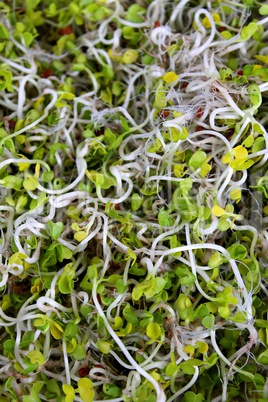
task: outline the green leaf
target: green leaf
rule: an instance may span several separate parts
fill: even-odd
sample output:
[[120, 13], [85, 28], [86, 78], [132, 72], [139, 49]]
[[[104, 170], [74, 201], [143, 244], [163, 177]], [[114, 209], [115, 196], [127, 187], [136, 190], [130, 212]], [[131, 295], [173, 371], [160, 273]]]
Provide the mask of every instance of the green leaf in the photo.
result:
[[143, 22], [144, 19], [141, 17], [146, 13], [146, 9], [138, 4], [133, 4], [128, 8], [126, 16], [126, 20], [136, 23], [140, 23]]
[[197, 367], [202, 365], [205, 363], [201, 360], [197, 359], [190, 359], [180, 364], [179, 367], [183, 370], [185, 374], [189, 374], [191, 375], [195, 373], [195, 368], [193, 367], [197, 366]]
[[72, 100], [76, 97], [75, 96], [74, 94], [69, 92], [64, 92], [66, 93], [61, 94], [55, 103], [55, 107], [57, 108], [61, 108], [65, 106], [69, 108], [72, 108], [63, 100]]
[[46, 388], [47, 390], [45, 394], [45, 397], [50, 400], [50, 399], [54, 399], [60, 396], [61, 396], [61, 390], [59, 384], [55, 379], [50, 379], [52, 380], [48, 380], [46, 384]]
[[34, 322], [34, 326], [38, 329], [45, 332], [49, 329], [49, 323], [46, 316], [44, 315], [43, 315], [40, 317], [35, 319]]
[[123, 310], [123, 314], [124, 318], [134, 326], [137, 326], [138, 324], [138, 319], [134, 309], [127, 303]]
[[198, 318], [202, 319], [208, 316], [209, 316], [210, 311], [209, 310], [207, 306], [203, 304], [202, 304], [196, 309], [195, 314], [195, 316]]
[[248, 25], [243, 27], [241, 31], [241, 39], [243, 40], [247, 40], [254, 35], [254, 33], [258, 31], [258, 25], [254, 22], [250, 22]]
[[33, 351], [28, 352], [27, 356], [32, 364], [38, 364], [39, 367], [45, 363], [45, 359], [43, 355], [40, 351], [36, 350], [31, 350]]
[[261, 6], [259, 10], [259, 14], [262, 15], [268, 15], [268, 5], [265, 5], [265, 4]]
[[247, 251], [246, 247], [241, 244], [232, 244], [231, 246], [226, 249], [230, 252], [230, 256], [232, 259], [243, 260], [245, 259], [247, 255]]
[[139, 267], [136, 263], [129, 269], [129, 273], [132, 275], [138, 276], [142, 276], [146, 275], [147, 270], [146, 269], [145, 267]]
[[254, 142], [254, 143], [252, 147], [252, 153], [258, 152], [259, 151], [263, 149], [265, 142], [264, 138], [262, 137], [257, 138]]
[[248, 90], [249, 98], [251, 102], [254, 106], [259, 107], [262, 102], [262, 97], [260, 89], [258, 85], [256, 84], [251, 84], [250, 86], [249, 84]]
[[229, 307], [219, 307], [218, 312], [221, 317], [225, 319], [227, 319], [230, 315], [230, 311]]
[[105, 175], [96, 171], [93, 170], [91, 171], [86, 170], [86, 174], [89, 179], [97, 186], [98, 186], [103, 189], [108, 189], [112, 186], [116, 186], [116, 179], [112, 176]]
[[205, 401], [204, 397], [202, 393], [195, 394], [195, 393], [191, 391], [187, 391], [184, 395], [182, 402], [201, 402]]
[[76, 325], [75, 322], [70, 321], [67, 325], [64, 331], [64, 337], [71, 340], [71, 339], [75, 337], [78, 331], [77, 323]]
[[65, 265], [63, 273], [60, 275], [59, 280], [59, 288], [60, 292], [64, 294], [68, 294], [71, 293], [74, 287], [74, 280], [75, 272], [73, 267], [73, 263], [68, 263], [70, 264]]
[[179, 185], [183, 193], [186, 193], [190, 191], [192, 187], [193, 182], [191, 178], [187, 178], [180, 181]]
[[[116, 334], [120, 337], [124, 337], [129, 334], [131, 333], [132, 329], [132, 325], [131, 323], [127, 323], [126, 327], [125, 328], [121, 327], [119, 331], [116, 332]], [[118, 318], [120, 318], [119, 316]]]
[[132, 195], [131, 202], [131, 209], [134, 213], [135, 212], [141, 207], [143, 201], [143, 197], [142, 197], [138, 194], [137, 193], [133, 193]]
[[189, 161], [189, 165], [193, 171], [194, 171], [201, 167], [203, 163], [206, 160], [207, 156], [205, 152], [201, 150], [199, 150], [193, 154]]
[[23, 179], [19, 177], [15, 176], [8, 175], [1, 180], [0, 181], [0, 185], [1, 185], [7, 188], [14, 189], [18, 191], [21, 189], [23, 183]]
[[64, 226], [65, 225], [61, 222], [57, 222], [55, 223], [50, 220], [50, 221], [47, 222], [47, 225], [49, 229], [49, 233], [51, 236], [53, 240], [57, 240], [60, 236], [63, 230]]
[[268, 321], [264, 319], [256, 319], [255, 324], [260, 328], [268, 328]]
[[134, 401], [132, 402], [139, 402], [143, 401], [150, 402], [157, 402], [157, 400], [156, 396], [152, 391], [152, 389], [150, 385], [147, 385], [146, 383], [141, 385], [136, 389], [136, 398], [132, 400]]
[[25, 127], [37, 120], [40, 116], [40, 112], [38, 110], [32, 109], [31, 110], [30, 109], [28, 113], [27, 111], [26, 119], [24, 121], [24, 127]]
[[225, 307], [229, 304], [237, 304], [238, 302], [238, 300], [233, 296], [232, 291], [232, 287], [230, 286], [226, 286], [221, 292], [217, 293], [216, 298], [219, 305]]
[[28, 191], [32, 191], [36, 190], [38, 183], [38, 182], [34, 177], [30, 177], [30, 175], [28, 178], [23, 181], [23, 187]]
[[227, 220], [227, 218], [221, 218], [218, 224], [218, 229], [221, 231], [226, 231], [230, 228], [230, 224]]
[[179, 284], [182, 285], [191, 285], [195, 283], [196, 279], [195, 275], [186, 267], [178, 267], [175, 272], [176, 276], [180, 277], [179, 278]]
[[153, 63], [155, 59], [153, 56], [145, 54], [142, 58], [141, 61], [142, 59], [142, 64], [146, 65], [150, 65], [153, 64]]
[[233, 70], [227, 67], [224, 68], [219, 70], [220, 77], [222, 81], [227, 81], [225, 80], [232, 77], [229, 77], [233, 74]]
[[54, 176], [54, 174], [51, 170], [50, 172], [43, 172], [41, 176], [41, 178], [45, 183], [49, 183], [53, 180]]
[[24, 40], [26, 46], [29, 47], [33, 41], [36, 35], [33, 35], [29, 32], [23, 32], [22, 36]]
[[9, 33], [7, 28], [2, 24], [0, 24], [0, 39], [8, 39], [9, 37]]
[[[121, 278], [119, 278], [116, 282], [116, 288], [119, 294], [123, 294], [126, 290], [128, 287], [128, 285], [125, 285], [124, 280]], [[135, 257], [136, 259], [136, 254]]]
[[85, 359], [86, 355], [86, 350], [84, 345], [82, 344], [78, 344], [76, 347], [76, 348], [72, 354], [73, 358], [76, 360], [81, 360]]
[[19, 212], [23, 211], [25, 206], [27, 205], [28, 201], [28, 196], [26, 195], [21, 195], [18, 199], [16, 205], [16, 212]]
[[103, 392], [107, 395], [114, 398], [117, 398], [121, 396], [121, 389], [117, 386], [114, 384], [103, 384]]
[[41, 402], [41, 399], [39, 397], [37, 392], [32, 388], [31, 387], [30, 394], [29, 396], [23, 396], [22, 398], [22, 402]]
[[259, 355], [257, 359], [258, 363], [262, 364], [266, 366], [268, 366], [268, 348], [267, 350], [263, 352]]
[[40, 2], [42, 0], [25, 0], [25, 5], [28, 10], [30, 9], [31, 10], [35, 9]]
[[164, 226], [172, 226], [174, 222], [172, 218], [170, 216], [168, 212], [169, 211], [164, 210], [164, 208], [163, 208], [159, 211], [158, 215], [158, 219], [159, 225]]
[[213, 353], [212, 355], [208, 357], [209, 356], [205, 356], [205, 362], [206, 366], [209, 366], [210, 367], [216, 364], [219, 358], [219, 357], [217, 353]]
[[27, 364], [27, 368], [26, 368], [20, 373], [23, 375], [27, 375], [37, 370], [39, 366], [37, 363], [33, 364], [29, 364], [31, 363]]
[[69, 273], [71, 274], [61, 274], [58, 283], [59, 289], [62, 294], [69, 294], [73, 291], [74, 287], [74, 280], [73, 282], [74, 272], [73, 274]]
[[161, 328], [159, 324], [155, 323], [151, 322], [153, 323], [149, 323], [146, 329], [146, 335], [151, 339], [155, 339], [153, 340], [160, 338], [162, 333]]
[[13, 92], [14, 90], [12, 84], [12, 73], [9, 71], [2, 69], [0, 69], [0, 90], [5, 90], [6, 88], [9, 92]]
[[5, 341], [4, 342], [3, 347], [4, 345], [4, 350], [7, 351], [13, 352], [14, 351], [15, 341], [14, 339], [9, 339]]
[[219, 252], [217, 252], [213, 253], [210, 257], [208, 262], [208, 266], [211, 268], [215, 268], [221, 265], [223, 261], [223, 259]]
[[61, 262], [65, 259], [71, 259], [72, 257], [72, 251], [66, 247], [61, 244], [58, 244], [56, 247], [57, 253], [57, 257], [60, 262]]
[[133, 49], [127, 49], [124, 53], [122, 57], [122, 62], [125, 64], [131, 64], [135, 62], [138, 58], [139, 54], [137, 50]]
[[209, 329], [214, 327], [215, 318], [214, 315], [211, 314], [207, 316], [202, 319], [202, 324], [204, 327]]
[[181, 312], [186, 310], [190, 308], [192, 305], [192, 303], [189, 297], [188, 298], [185, 294], [181, 293], [175, 302], [175, 305], [177, 309]]
[[105, 354], [109, 354], [110, 351], [113, 345], [111, 344], [113, 343], [103, 340], [98, 340], [96, 343], [97, 348], [99, 349], [101, 353]]
[[164, 88], [162, 81], [158, 86], [156, 90], [154, 103], [153, 106], [154, 108], [158, 109], [162, 109], [166, 107], [167, 103], [166, 96], [166, 92]]

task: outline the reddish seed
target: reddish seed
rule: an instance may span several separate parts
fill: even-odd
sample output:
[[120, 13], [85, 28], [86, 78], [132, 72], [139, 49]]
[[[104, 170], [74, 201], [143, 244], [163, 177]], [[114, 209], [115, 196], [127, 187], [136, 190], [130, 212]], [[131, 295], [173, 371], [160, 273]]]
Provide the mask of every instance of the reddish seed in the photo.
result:
[[219, 92], [219, 89], [214, 87], [212, 88], [211, 88], [210, 92], [212, 93]]
[[232, 129], [228, 130], [225, 134], [226, 137], [229, 141], [234, 133], [234, 130]]
[[84, 377], [88, 376], [89, 372], [89, 368], [87, 367], [81, 367], [78, 371], [80, 377]]
[[222, 32], [226, 30], [226, 28], [224, 27], [218, 27], [218, 32]]
[[200, 131], [204, 130], [204, 127], [200, 126], [197, 126], [196, 129], [196, 131]]
[[103, 128], [98, 129], [94, 130], [94, 134], [97, 136], [103, 135], [104, 133], [104, 132]]
[[156, 22], [155, 20], [154, 28], [160, 27], [161, 25], [159, 20], [157, 20]]
[[159, 111], [158, 114], [161, 118], [165, 118], [169, 116], [170, 114], [170, 113], [167, 109], [163, 109]]
[[48, 69], [43, 70], [41, 74], [40, 75], [41, 78], [46, 78], [50, 77], [53, 73], [51, 69], [50, 68], [46, 68]]
[[242, 70], [238, 70], [236, 73], [238, 74], [236, 75], [243, 76], [243, 71]]
[[181, 89], [183, 89], [187, 88], [188, 84], [188, 82], [183, 82], [181, 85]]
[[16, 122], [13, 120], [11, 120], [7, 123], [9, 124], [9, 128], [13, 130], [15, 128]]
[[100, 364], [96, 364], [95, 363], [94, 368], [102, 368], [103, 370], [103, 366]]
[[197, 118], [201, 118], [203, 114], [203, 110], [200, 106], [197, 111], [196, 116]]
[[59, 29], [58, 33], [61, 35], [69, 35], [73, 32], [71, 27], [69, 26], [64, 27], [66, 28]]

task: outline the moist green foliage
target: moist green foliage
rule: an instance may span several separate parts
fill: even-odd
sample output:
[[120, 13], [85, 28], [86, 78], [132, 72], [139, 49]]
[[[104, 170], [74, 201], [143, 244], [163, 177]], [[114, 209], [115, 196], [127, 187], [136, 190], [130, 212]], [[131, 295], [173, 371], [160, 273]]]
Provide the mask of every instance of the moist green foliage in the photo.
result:
[[268, 7], [255, 0], [219, 1], [146, 0], [137, 2], [114, 0], [17, 0], [0, 2], [0, 269], [0, 325], [0, 402], [80, 401], [169, 402], [267, 401], [268, 329], [267, 319], [268, 175], [267, 169], [268, 147], [267, 120], [268, 63], [267, 42]]

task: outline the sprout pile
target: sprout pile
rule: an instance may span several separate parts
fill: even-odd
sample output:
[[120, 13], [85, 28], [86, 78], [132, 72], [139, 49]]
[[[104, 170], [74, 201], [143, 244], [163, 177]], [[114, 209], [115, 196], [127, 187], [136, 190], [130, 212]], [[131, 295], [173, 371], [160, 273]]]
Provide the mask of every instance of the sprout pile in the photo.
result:
[[267, 320], [268, 210], [268, 6], [257, 0], [173, 0], [142, 0], [134, 2], [125, 0], [15, 0], [0, 2], [0, 228], [1, 232], [0, 313], [0, 402], [90, 402], [94, 401], [125, 402], [187, 402], [268, 401], [268, 324]]

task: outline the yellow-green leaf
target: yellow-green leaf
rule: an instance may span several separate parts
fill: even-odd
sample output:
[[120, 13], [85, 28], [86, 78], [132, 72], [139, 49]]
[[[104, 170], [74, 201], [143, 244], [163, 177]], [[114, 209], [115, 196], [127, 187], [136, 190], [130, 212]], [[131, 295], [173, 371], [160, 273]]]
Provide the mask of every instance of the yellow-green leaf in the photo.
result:
[[22, 260], [23, 260], [28, 257], [27, 256], [26, 254], [19, 252], [14, 253], [11, 257], [10, 256], [9, 263], [10, 265], [15, 264], [21, 265], [22, 264]]
[[255, 55], [254, 57], [259, 60], [265, 63], [266, 64], [268, 64], [268, 55]]
[[235, 201], [238, 202], [240, 201], [242, 196], [241, 190], [240, 188], [236, 188], [232, 190], [231, 190], [229, 194], [230, 194], [230, 198]]
[[77, 342], [75, 338], [72, 338], [71, 341], [68, 341], [67, 339], [67, 353], [74, 353], [72, 352], [76, 349], [77, 343]]
[[33, 351], [28, 352], [27, 356], [32, 364], [38, 364], [40, 366], [44, 364], [45, 363], [45, 359], [43, 355], [40, 351], [36, 350], [31, 350]]
[[64, 394], [65, 392], [66, 397], [65, 398], [65, 402], [71, 402], [73, 401], [75, 397], [75, 393], [74, 389], [71, 385], [65, 384], [64, 383], [62, 387]]
[[146, 329], [146, 335], [151, 339], [156, 339], [161, 337], [161, 333], [162, 333], [160, 325], [156, 323], [152, 322], [150, 323], [149, 323]]
[[33, 191], [37, 188], [38, 183], [36, 179], [32, 177], [28, 177], [27, 179], [23, 181], [23, 187], [26, 189], [24, 190]]
[[224, 209], [217, 205], [216, 205], [212, 208], [212, 212], [215, 216], [219, 217], [226, 213], [226, 211]]
[[168, 72], [164, 75], [163, 79], [165, 83], [170, 84], [176, 81], [179, 77], [175, 72], [171, 71], [172, 72]]
[[110, 351], [112, 347], [112, 343], [104, 340], [98, 340], [96, 343], [96, 345], [100, 351], [101, 352], [104, 354], [108, 354]]
[[232, 153], [235, 157], [237, 159], [242, 159], [247, 158], [248, 154], [248, 152], [246, 148], [241, 145], [240, 145], [236, 147], [232, 150]]
[[232, 158], [230, 154], [231, 153], [228, 153], [222, 156], [222, 163], [227, 164], [225, 163], [230, 163], [232, 159]]
[[78, 391], [83, 402], [92, 402], [94, 398], [94, 395], [93, 384], [91, 380], [87, 378], [82, 378], [78, 380]]
[[137, 50], [132, 49], [127, 49], [123, 55], [122, 60], [122, 62], [125, 64], [131, 64], [135, 62], [138, 58], [139, 55]]
[[53, 337], [58, 340], [62, 338], [64, 330], [63, 329], [57, 322], [53, 321], [50, 324], [50, 330]]
[[79, 231], [74, 234], [74, 239], [79, 242], [80, 242], [86, 238], [87, 237], [87, 233], [83, 231]]

